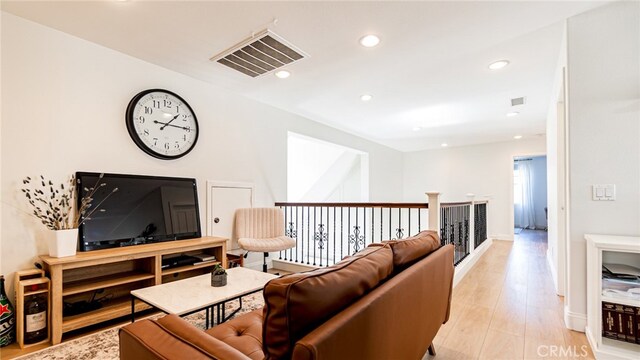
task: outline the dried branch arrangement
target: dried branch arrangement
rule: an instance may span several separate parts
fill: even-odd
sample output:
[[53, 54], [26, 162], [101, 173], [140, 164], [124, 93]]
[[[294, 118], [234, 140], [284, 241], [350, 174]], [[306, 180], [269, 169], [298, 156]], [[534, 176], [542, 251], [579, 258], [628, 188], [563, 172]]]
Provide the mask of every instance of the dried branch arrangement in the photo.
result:
[[92, 215], [97, 211], [103, 212], [107, 209], [101, 208], [102, 204], [114, 193], [119, 189], [115, 188], [110, 192], [95, 206], [93, 206], [94, 195], [98, 189], [108, 184], [101, 182], [104, 174], [100, 174], [99, 178], [94, 186], [90, 188], [85, 188], [86, 195], [81, 198], [79, 209], [75, 208], [75, 187], [76, 185], [75, 176], [71, 176], [67, 184], [54, 185], [52, 181], [45, 178], [41, 175], [35, 180], [29, 177], [22, 180], [25, 187], [21, 189], [33, 209], [33, 213], [49, 230], [60, 230], [77, 228], [86, 221], [90, 220]]

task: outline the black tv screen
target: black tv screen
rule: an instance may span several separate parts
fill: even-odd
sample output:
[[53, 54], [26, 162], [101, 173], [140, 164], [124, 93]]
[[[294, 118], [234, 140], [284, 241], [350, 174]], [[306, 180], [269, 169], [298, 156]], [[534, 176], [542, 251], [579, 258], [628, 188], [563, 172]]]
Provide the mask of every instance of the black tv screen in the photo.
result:
[[95, 189], [91, 208], [85, 211], [85, 215], [92, 214], [79, 226], [79, 236], [80, 250], [82, 251], [201, 237], [201, 232], [196, 180], [192, 178], [180, 178], [116, 174], [102, 174], [102, 179], [100, 173], [76, 172], [77, 204], [81, 206], [81, 199]]

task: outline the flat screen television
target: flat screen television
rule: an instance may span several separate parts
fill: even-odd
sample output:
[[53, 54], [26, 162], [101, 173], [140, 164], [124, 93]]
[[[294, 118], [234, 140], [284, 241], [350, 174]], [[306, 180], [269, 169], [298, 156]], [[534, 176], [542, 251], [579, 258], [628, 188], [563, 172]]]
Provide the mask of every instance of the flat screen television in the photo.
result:
[[201, 231], [196, 180], [192, 178], [184, 178], [115, 174], [106, 173], [100, 178], [101, 173], [76, 172], [77, 200], [79, 207], [83, 197], [95, 187], [91, 209], [84, 214], [90, 213], [93, 208], [97, 209], [79, 228], [79, 249], [83, 251], [194, 238], [201, 237]]

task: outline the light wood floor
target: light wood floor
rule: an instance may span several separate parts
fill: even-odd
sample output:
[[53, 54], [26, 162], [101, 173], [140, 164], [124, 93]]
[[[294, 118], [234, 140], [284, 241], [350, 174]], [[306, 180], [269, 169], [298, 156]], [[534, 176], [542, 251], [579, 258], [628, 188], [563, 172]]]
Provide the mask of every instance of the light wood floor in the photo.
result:
[[437, 360], [465, 359], [594, 359], [584, 334], [566, 329], [563, 319], [563, 298], [556, 295], [546, 259], [546, 232], [525, 230], [513, 241], [494, 241], [492, 245], [454, 290], [450, 320], [440, 330], [434, 342]]
[[[516, 236], [515, 242], [495, 241], [492, 245], [454, 290], [450, 320], [440, 330], [434, 342], [437, 353], [435, 358], [425, 357], [436, 360], [465, 359], [511, 360], [522, 359], [593, 359], [593, 355], [588, 345], [584, 334], [566, 329], [562, 319], [563, 299], [555, 294], [551, 277], [546, 261], [546, 232], [526, 230]], [[28, 353], [14, 345], [0, 350], [0, 358], [7, 359]], [[558, 355], [560, 347], [573, 351], [568, 357], [553, 356], [553, 348]], [[586, 348], [586, 356], [581, 356]]]

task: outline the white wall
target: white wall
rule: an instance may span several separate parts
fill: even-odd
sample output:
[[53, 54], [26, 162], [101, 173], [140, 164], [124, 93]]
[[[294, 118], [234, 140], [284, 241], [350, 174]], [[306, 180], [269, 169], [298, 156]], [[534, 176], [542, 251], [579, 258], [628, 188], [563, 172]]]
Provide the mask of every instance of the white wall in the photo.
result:
[[440, 191], [442, 202], [466, 201], [465, 194], [470, 193], [476, 194], [476, 199], [481, 199], [487, 195], [490, 199], [488, 210], [488, 235], [493, 238], [504, 239], [513, 239], [513, 164], [514, 156], [525, 155], [541, 155], [545, 153], [545, 140], [543, 137], [507, 142], [406, 153], [404, 159], [404, 201], [426, 202], [425, 191]]
[[[568, 99], [570, 191], [568, 261], [567, 326], [584, 331], [586, 308], [586, 280], [585, 233], [610, 234], [636, 236], [640, 235], [640, 65], [640, 2], [615, 2], [568, 19], [567, 28], [568, 69]], [[597, 202], [591, 200], [591, 184], [616, 184], [617, 200], [612, 202]]]
[[547, 175], [548, 229], [547, 235], [548, 239], [547, 258], [552, 274], [557, 295], [565, 295], [566, 265], [566, 234], [567, 224], [566, 199], [567, 195], [566, 164], [566, 121], [565, 94], [566, 90], [565, 79], [567, 58], [566, 53], [566, 23], [565, 21], [561, 47], [556, 68], [554, 86], [550, 96], [546, 126], [547, 148]]
[[[369, 157], [366, 153], [305, 136], [290, 133], [288, 137], [287, 174], [287, 202], [314, 202], [367, 201], [369, 193], [363, 194], [363, 189], [368, 189], [368, 176], [362, 178], [360, 172], [363, 166], [363, 158]], [[367, 170], [365, 175], [369, 175]]]
[[[369, 153], [370, 197], [376, 201], [399, 201], [402, 195], [402, 153], [294, 115], [227, 92], [222, 89], [3, 12], [2, 17], [2, 114], [1, 160], [2, 186], [1, 273], [8, 274], [31, 266], [37, 255], [47, 253], [44, 227], [28, 214], [27, 202], [18, 191], [23, 176], [43, 174], [60, 182], [77, 170], [90, 171], [196, 177], [200, 188], [201, 217], [205, 215], [205, 180], [252, 182], [256, 184], [256, 205], [269, 205], [286, 199], [287, 134], [290, 130]], [[124, 112], [129, 101], [138, 91], [156, 87], [172, 90], [187, 100], [197, 114], [201, 133], [198, 143], [192, 152], [182, 159], [171, 161], [157, 160], [140, 151], [129, 137], [124, 122]]]

